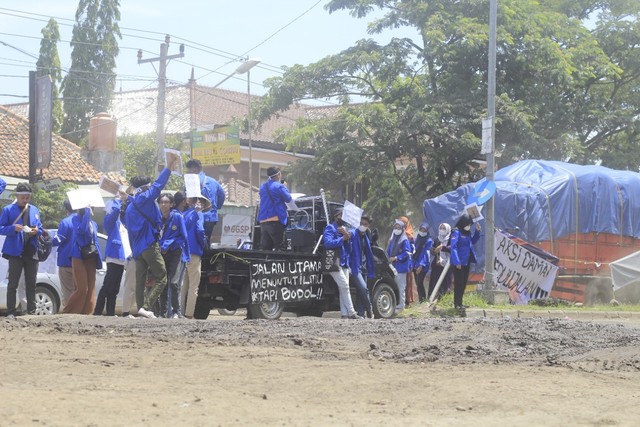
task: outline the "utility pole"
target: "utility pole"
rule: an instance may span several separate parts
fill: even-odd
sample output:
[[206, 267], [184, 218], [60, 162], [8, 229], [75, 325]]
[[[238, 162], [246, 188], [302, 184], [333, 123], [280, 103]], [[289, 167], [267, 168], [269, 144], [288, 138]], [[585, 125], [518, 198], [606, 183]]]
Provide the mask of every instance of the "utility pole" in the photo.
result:
[[[486, 181], [494, 181], [495, 163], [495, 104], [496, 82], [496, 38], [497, 16], [497, 0], [490, 0], [488, 66], [488, 120], [490, 128], [490, 140], [487, 148], [482, 150], [486, 153]], [[494, 197], [491, 197], [486, 204], [485, 220], [485, 272], [484, 279], [486, 289], [495, 289], [494, 271], [495, 253], [494, 235], [495, 225]]]
[[157, 148], [156, 167], [164, 163], [165, 135], [164, 123], [166, 91], [166, 69], [169, 60], [184, 57], [184, 44], [180, 45], [178, 54], [168, 55], [168, 49], [170, 42], [170, 35], [165, 35], [165, 42], [160, 45], [160, 56], [154, 58], [142, 59], [143, 52], [140, 48], [137, 54], [138, 64], [147, 63], [159, 62], [158, 79], [159, 84], [158, 89], [157, 112], [156, 139]]

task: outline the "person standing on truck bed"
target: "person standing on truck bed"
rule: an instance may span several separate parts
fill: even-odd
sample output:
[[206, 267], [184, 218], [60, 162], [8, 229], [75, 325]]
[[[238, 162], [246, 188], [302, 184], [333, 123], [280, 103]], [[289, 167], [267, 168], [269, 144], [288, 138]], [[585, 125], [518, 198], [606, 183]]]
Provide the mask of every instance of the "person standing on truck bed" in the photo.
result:
[[[160, 231], [162, 224], [161, 213], [156, 200], [166, 185], [171, 174], [171, 169], [166, 166], [152, 185], [151, 178], [144, 176], [136, 176], [131, 179], [131, 185], [135, 188], [133, 200], [127, 206], [125, 216], [125, 226], [129, 233], [133, 256], [136, 261], [136, 301], [139, 309], [138, 314], [143, 317], [152, 318], [156, 317], [151, 309], [157, 300], [167, 283], [167, 273], [159, 244]], [[155, 285], [150, 295], [145, 298], [145, 287], [148, 271], [155, 279]]]
[[345, 223], [342, 219], [342, 208], [337, 208], [333, 214], [334, 222], [326, 226], [323, 233], [324, 249], [334, 250], [336, 254], [335, 260], [338, 270], [329, 272], [331, 276], [338, 286], [341, 314], [341, 318], [358, 319], [363, 319], [357, 313], [353, 306], [349, 285], [349, 267], [350, 241], [351, 235], [345, 227]]
[[224, 190], [217, 180], [206, 175], [203, 171], [201, 161], [197, 159], [191, 159], [186, 163], [187, 173], [196, 174], [199, 176], [202, 196], [208, 199], [211, 204], [211, 209], [206, 212], [203, 212], [205, 233], [208, 242], [210, 241], [213, 230], [218, 221], [218, 210], [221, 209], [225, 201], [225, 194]]
[[260, 224], [260, 250], [268, 250], [281, 249], [284, 239], [284, 235], [288, 219], [286, 203], [290, 202], [292, 198], [285, 184], [280, 181], [281, 177], [281, 172], [279, 168], [270, 166], [267, 170], [268, 178], [266, 182], [262, 184], [259, 191], [260, 199], [259, 210], [257, 220]]

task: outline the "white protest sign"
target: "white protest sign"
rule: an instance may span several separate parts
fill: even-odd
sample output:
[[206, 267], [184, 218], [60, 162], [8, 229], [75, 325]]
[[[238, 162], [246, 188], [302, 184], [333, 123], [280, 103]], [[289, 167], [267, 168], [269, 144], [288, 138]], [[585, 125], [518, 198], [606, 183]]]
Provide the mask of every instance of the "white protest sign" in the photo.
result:
[[517, 303], [525, 304], [532, 298], [546, 298], [551, 290], [557, 273], [558, 267], [535, 254], [508, 237], [507, 235], [496, 229], [494, 234], [496, 255], [494, 265], [494, 280], [496, 284], [508, 290], [511, 300]]
[[186, 198], [199, 197], [203, 197], [201, 193], [200, 180], [198, 174], [185, 174], [184, 177], [186, 193]]
[[241, 241], [250, 240], [249, 235], [251, 231], [251, 215], [223, 214], [221, 219], [222, 225], [222, 231], [220, 243], [224, 245], [231, 245], [236, 246], [239, 238]]
[[73, 210], [81, 209], [88, 207], [105, 207], [104, 201], [98, 189], [78, 189], [76, 190], [67, 191], [67, 195]]
[[354, 204], [348, 201], [345, 201], [342, 214], [342, 220], [353, 227], [358, 227], [360, 224], [361, 218], [364, 210], [360, 208]]

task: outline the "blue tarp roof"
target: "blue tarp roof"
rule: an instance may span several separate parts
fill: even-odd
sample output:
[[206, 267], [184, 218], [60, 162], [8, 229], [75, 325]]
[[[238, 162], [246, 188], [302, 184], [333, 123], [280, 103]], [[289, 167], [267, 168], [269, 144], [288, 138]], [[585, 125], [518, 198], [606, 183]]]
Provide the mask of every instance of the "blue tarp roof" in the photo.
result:
[[[556, 239], [575, 232], [583, 233], [596, 232], [618, 234], [640, 238], [640, 173], [615, 170], [600, 166], [583, 166], [557, 161], [525, 160], [499, 170], [495, 173], [496, 193], [494, 197], [495, 215], [495, 226], [508, 231], [529, 242], [537, 242]], [[439, 223], [446, 222], [453, 226], [464, 209], [468, 195], [478, 183], [465, 184], [456, 190], [425, 201], [423, 205], [424, 219], [435, 232]], [[482, 239], [476, 246], [477, 252], [484, 254], [484, 244]]]

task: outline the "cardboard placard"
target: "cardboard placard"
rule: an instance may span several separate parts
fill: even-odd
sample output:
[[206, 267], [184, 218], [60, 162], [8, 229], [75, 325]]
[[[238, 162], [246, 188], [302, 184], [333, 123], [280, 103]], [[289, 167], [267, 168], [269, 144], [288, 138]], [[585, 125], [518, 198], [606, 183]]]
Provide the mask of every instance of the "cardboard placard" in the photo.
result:
[[165, 163], [166, 167], [170, 169], [172, 174], [180, 176], [184, 175], [183, 174], [182, 159], [181, 152], [177, 150], [171, 149], [165, 149], [164, 151], [165, 159]]
[[107, 176], [103, 175], [100, 179], [99, 184], [99, 188], [111, 194], [116, 195], [117, 195], [119, 191], [120, 191], [122, 186], [118, 183], [108, 178]]

